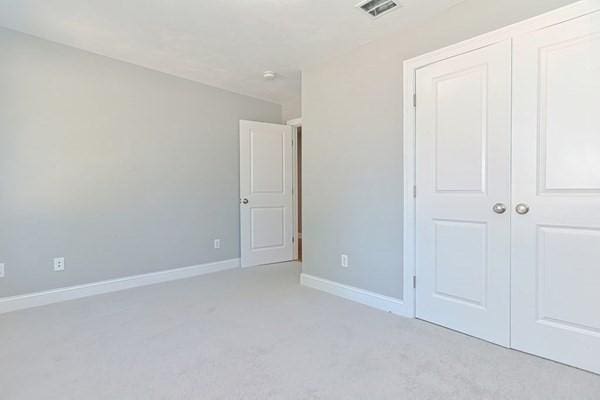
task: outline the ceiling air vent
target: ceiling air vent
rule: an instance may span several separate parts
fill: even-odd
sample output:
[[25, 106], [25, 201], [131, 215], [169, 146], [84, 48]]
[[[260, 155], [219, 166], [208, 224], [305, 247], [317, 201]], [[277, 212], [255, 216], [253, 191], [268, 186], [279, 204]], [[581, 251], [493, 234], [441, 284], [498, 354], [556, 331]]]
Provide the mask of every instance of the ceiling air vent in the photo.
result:
[[395, 0], [364, 0], [357, 4], [356, 7], [359, 8], [370, 15], [370, 16], [375, 18], [388, 13], [401, 7]]

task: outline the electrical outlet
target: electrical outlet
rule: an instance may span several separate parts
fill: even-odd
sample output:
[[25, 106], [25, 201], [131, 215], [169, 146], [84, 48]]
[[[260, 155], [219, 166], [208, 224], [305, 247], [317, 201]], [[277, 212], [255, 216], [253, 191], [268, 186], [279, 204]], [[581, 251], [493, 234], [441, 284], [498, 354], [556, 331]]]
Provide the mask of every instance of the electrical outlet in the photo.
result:
[[5, 276], [5, 265], [4, 263], [0, 263], [0, 278], [4, 278]]
[[341, 266], [345, 268], [349, 267], [348, 266], [348, 255], [344, 254], [342, 254], [341, 257]]
[[220, 239], [215, 239], [214, 242], [214, 249], [220, 249], [221, 245]]
[[65, 262], [64, 257], [56, 257], [58, 258], [54, 258], [54, 271], [63, 271], [65, 268]]

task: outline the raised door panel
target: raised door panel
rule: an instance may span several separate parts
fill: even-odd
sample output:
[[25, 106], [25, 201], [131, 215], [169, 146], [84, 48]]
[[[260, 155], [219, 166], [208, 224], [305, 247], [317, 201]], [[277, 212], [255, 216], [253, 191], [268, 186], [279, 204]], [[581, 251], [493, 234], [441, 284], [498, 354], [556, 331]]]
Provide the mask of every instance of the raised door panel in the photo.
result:
[[539, 80], [540, 172], [539, 176], [540, 192], [544, 193], [577, 192], [593, 192], [600, 193], [600, 111], [600, 57], [592, 55], [600, 53], [600, 34], [591, 34], [539, 48]]
[[600, 312], [598, 312], [598, 287], [600, 275], [600, 229], [591, 229], [560, 226], [537, 226], [537, 272], [536, 280], [537, 303], [536, 318], [539, 323], [546, 324], [559, 329], [579, 331], [587, 334], [600, 336]]
[[[461, 71], [442, 76], [434, 79], [435, 147], [435, 165], [436, 181], [435, 185], [438, 192], [463, 192], [481, 193], [485, 191], [486, 167], [487, 105], [487, 66], [483, 64]], [[457, 95], [461, 97], [457, 102]]]
[[253, 129], [250, 133], [250, 156], [251, 194], [268, 193], [273, 193], [280, 194], [284, 192], [285, 186], [285, 160], [286, 154], [284, 146], [285, 138], [285, 131], [257, 131]]
[[251, 207], [251, 245], [253, 250], [266, 249], [270, 248], [281, 247], [285, 245], [286, 228], [285, 230], [286, 210], [284, 207]]
[[457, 221], [439, 220], [434, 222], [435, 226], [435, 286], [434, 295], [441, 299], [455, 302], [471, 307], [486, 308], [487, 274], [488, 261], [487, 252], [487, 223], [480, 223]]

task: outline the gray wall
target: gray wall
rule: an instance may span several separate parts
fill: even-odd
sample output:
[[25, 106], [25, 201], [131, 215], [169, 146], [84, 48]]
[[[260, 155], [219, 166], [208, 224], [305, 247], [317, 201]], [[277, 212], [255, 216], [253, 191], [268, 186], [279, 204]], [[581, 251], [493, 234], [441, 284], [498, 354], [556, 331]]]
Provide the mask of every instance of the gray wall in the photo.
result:
[[[402, 194], [402, 64], [404, 60], [527, 18], [572, 2], [567, 0], [468, 0], [416, 28], [401, 31], [322, 64], [303, 71], [302, 88], [303, 145], [303, 272], [386, 295], [402, 298]], [[340, 268], [340, 253], [349, 254], [349, 268]]]
[[[243, 119], [281, 122], [281, 106], [235, 94], [11, 31], [0, 29], [0, 262], [6, 263], [6, 277], [0, 280], [0, 297], [239, 257], [238, 120]], [[66, 271], [53, 273], [52, 257], [66, 257]], [[212, 249], [214, 237], [222, 239], [222, 249]]]
[[289, 99], [282, 104], [282, 118], [284, 122], [294, 119], [302, 117], [301, 106], [301, 97], [297, 96]]

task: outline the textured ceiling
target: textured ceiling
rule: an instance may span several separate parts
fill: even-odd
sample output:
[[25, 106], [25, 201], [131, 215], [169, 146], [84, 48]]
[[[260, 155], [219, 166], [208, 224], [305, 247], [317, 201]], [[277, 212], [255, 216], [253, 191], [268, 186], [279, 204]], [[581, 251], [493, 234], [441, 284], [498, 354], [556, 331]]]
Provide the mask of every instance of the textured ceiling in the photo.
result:
[[[391, 32], [422, 21], [462, 0], [401, 0], [402, 8], [389, 14], [374, 20], [355, 9], [354, 5], [358, 0], [93, 0], [0, 0], [0, 25], [12, 29], [121, 60], [232, 91], [281, 103], [298, 96], [300, 91], [301, 70], [303, 66], [315, 64]], [[264, 70], [276, 70], [280, 76], [275, 81], [264, 81], [261, 74]]]

